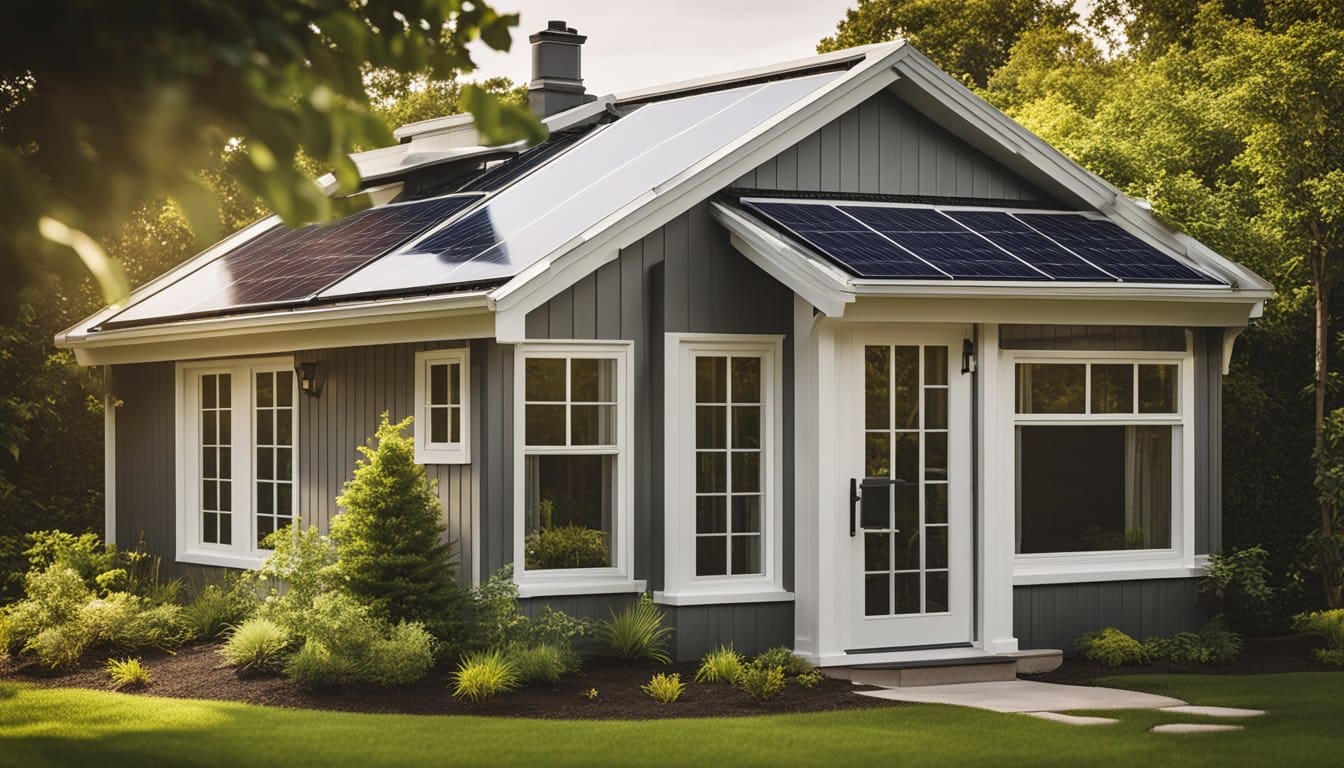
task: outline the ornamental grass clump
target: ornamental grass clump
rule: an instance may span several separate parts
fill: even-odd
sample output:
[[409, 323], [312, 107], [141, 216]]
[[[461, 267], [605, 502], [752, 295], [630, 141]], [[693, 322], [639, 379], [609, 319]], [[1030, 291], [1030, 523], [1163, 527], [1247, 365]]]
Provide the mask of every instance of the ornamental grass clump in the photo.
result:
[[106, 668], [112, 687], [119, 690], [146, 687], [153, 681], [148, 669], [144, 666], [139, 658], [114, 659], [107, 659]]
[[671, 663], [668, 648], [673, 629], [664, 625], [664, 613], [656, 607], [647, 593], [618, 613], [613, 611], [610, 619], [600, 622], [597, 629], [598, 636], [608, 647], [612, 654], [628, 661], [646, 659], [665, 664]]
[[226, 641], [219, 651], [226, 662], [243, 670], [264, 671], [274, 671], [280, 669], [292, 644], [291, 634], [284, 627], [267, 618], [257, 616], [249, 619], [229, 630]]
[[470, 653], [462, 659], [452, 677], [453, 683], [453, 696], [477, 703], [487, 700], [495, 696], [518, 688], [520, 684], [517, 672], [503, 652], [499, 650]]
[[684, 690], [685, 684], [681, 681], [679, 673], [667, 674], [659, 673], [652, 676], [648, 683], [640, 688], [651, 697], [663, 704], [669, 704], [677, 701]]
[[192, 637], [199, 639], [208, 639], [222, 636], [230, 627], [240, 623], [250, 616], [257, 606], [256, 596], [251, 584], [231, 575], [199, 590], [182, 610], [182, 618]]
[[553, 683], [559, 682], [563, 677], [576, 673], [581, 667], [580, 656], [569, 647], [547, 642], [530, 645], [519, 645], [510, 647], [507, 656], [518, 676], [520, 682], [525, 684], [538, 682]]
[[700, 666], [695, 674], [694, 681], [706, 683], [725, 683], [732, 684], [736, 682], [743, 672], [744, 664], [743, 656], [734, 650], [731, 645], [719, 645], [702, 657]]

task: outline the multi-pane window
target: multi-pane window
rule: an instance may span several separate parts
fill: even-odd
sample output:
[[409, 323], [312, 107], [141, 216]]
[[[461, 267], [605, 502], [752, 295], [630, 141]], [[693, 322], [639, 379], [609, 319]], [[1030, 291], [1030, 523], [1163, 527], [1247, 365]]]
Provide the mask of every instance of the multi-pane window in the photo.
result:
[[210, 544], [232, 545], [232, 411], [231, 404], [232, 376], [227, 373], [201, 375], [199, 388], [200, 450], [200, 537], [202, 542]]
[[761, 356], [698, 354], [694, 358], [695, 426], [695, 575], [700, 576], [762, 574], [763, 490], [764, 482], [762, 416], [763, 389]]
[[618, 382], [618, 358], [610, 356], [560, 355], [536, 353], [524, 357], [523, 372], [524, 567], [529, 571], [610, 567], [616, 565], [617, 489], [620, 456]]
[[291, 370], [257, 371], [254, 376], [255, 410], [254, 444], [255, 448], [255, 535], [259, 547], [267, 536], [293, 522], [294, 457], [293, 452], [295, 419], [294, 374]]
[[234, 567], [254, 567], [264, 554], [263, 542], [269, 534], [297, 521], [296, 461], [298, 406], [296, 375], [288, 357], [233, 361], [179, 364], [182, 423], [178, 509], [178, 559], [183, 562]]
[[414, 426], [417, 462], [428, 464], [459, 464], [468, 462], [468, 425], [467, 350], [462, 348], [421, 352], [416, 355], [417, 373], [416, 388], [417, 414]]
[[1073, 553], [1121, 550], [1162, 550], [1172, 548], [1174, 480], [1181, 424], [1178, 365], [1172, 362], [1104, 361], [1018, 362], [1015, 367], [1016, 549], [1019, 554]]

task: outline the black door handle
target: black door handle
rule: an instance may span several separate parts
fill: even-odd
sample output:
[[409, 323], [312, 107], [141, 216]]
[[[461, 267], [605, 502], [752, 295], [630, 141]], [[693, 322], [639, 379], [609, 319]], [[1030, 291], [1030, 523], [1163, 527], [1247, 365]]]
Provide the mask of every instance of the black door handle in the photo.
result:
[[865, 478], [861, 481], [851, 477], [850, 484], [850, 526], [849, 535], [854, 538], [857, 534], [857, 519], [858, 507], [862, 500], [861, 491], [870, 489], [885, 488], [906, 484], [905, 480], [898, 478]]

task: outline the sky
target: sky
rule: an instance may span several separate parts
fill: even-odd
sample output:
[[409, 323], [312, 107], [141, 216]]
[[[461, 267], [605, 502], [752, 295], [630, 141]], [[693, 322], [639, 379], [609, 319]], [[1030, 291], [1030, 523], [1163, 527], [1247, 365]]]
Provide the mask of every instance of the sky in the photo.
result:
[[511, 51], [501, 54], [477, 43], [471, 50], [479, 68], [470, 78], [505, 76], [522, 85], [530, 81], [530, 46], [526, 37], [545, 27], [548, 20], [559, 19], [588, 37], [582, 52], [582, 73], [587, 92], [602, 95], [814, 55], [817, 41], [832, 33], [854, 0], [599, 0], [492, 0], [492, 7], [501, 12], [518, 12], [521, 18]]

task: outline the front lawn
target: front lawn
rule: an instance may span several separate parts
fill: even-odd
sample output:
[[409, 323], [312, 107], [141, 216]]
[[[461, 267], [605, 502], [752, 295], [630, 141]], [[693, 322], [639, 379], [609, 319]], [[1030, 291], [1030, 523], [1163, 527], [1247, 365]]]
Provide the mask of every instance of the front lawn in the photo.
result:
[[1244, 732], [1181, 736], [1152, 734], [1145, 731], [1159, 722], [1196, 722], [1208, 720], [1148, 711], [1111, 713], [1122, 720], [1118, 725], [1082, 728], [1011, 715], [943, 706], [917, 706], [753, 718], [635, 722], [548, 721], [456, 716], [371, 715], [277, 709], [230, 703], [144, 697], [74, 689], [38, 689], [0, 683], [0, 765], [30, 767], [76, 765], [384, 765], [388, 764], [577, 765], [636, 764], [659, 765], [1013, 765], [1122, 766], [1337, 765], [1344, 746], [1337, 719], [1344, 676], [1334, 672], [1254, 676], [1138, 676], [1113, 679], [1113, 685], [1181, 697], [1195, 704], [1264, 708], [1269, 715], [1244, 721]]

